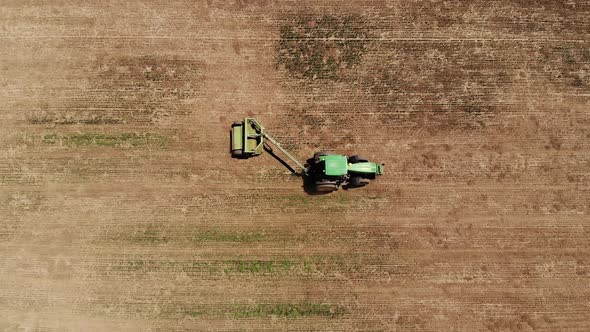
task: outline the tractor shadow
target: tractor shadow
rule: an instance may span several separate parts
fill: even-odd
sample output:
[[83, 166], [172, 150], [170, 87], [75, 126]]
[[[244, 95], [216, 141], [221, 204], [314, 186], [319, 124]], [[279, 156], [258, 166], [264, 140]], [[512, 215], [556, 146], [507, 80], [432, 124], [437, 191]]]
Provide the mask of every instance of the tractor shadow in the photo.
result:
[[315, 187], [315, 183], [314, 174], [310, 172], [312, 172], [311, 167], [308, 167], [311, 165], [315, 162], [313, 157], [306, 160], [305, 165], [309, 169], [308, 174], [304, 174], [302, 175], [303, 183], [303, 188], [306, 194], [311, 195], [326, 195], [331, 193], [329, 192], [322, 192], [316, 191]]
[[357, 186], [352, 186], [348, 184], [344, 184], [346, 185], [341, 185], [340, 188], [346, 191], [350, 190], [351, 189], [360, 188]]
[[302, 176], [303, 180], [303, 188], [306, 194], [311, 195], [326, 195], [332, 193], [330, 192], [322, 192], [316, 191], [313, 177], [308, 175], [304, 175]]

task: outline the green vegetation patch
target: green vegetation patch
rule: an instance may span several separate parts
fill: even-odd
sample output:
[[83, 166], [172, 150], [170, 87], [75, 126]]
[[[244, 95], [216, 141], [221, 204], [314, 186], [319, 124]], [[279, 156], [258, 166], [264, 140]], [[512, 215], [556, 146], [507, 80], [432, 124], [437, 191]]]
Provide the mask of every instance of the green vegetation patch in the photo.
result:
[[246, 233], [238, 232], [228, 232], [212, 230], [201, 232], [197, 232], [193, 234], [186, 234], [176, 233], [166, 228], [160, 228], [153, 226], [149, 226], [141, 229], [127, 230], [116, 231], [116, 233], [108, 232], [106, 236], [112, 241], [117, 242], [152, 245], [165, 244], [172, 242], [180, 243], [187, 242], [197, 244], [201, 243], [218, 242], [251, 243], [263, 241], [268, 236], [264, 233], [258, 232], [250, 232]]
[[191, 241], [196, 242], [227, 242], [246, 243], [250, 243], [262, 241], [266, 236], [264, 233], [246, 233], [232, 232], [210, 231], [206, 231], [206, 232], [194, 234]]
[[565, 84], [566, 87], [585, 88], [590, 85], [590, 44], [586, 43], [579, 45], [567, 44], [566, 43], [559, 45], [549, 45], [541, 47], [540, 52], [543, 57], [539, 64], [539, 70], [544, 73], [551, 81], [560, 84]]
[[251, 306], [243, 306], [235, 308], [229, 314], [232, 316], [239, 318], [266, 317], [276, 317], [293, 318], [313, 316], [328, 317], [336, 317], [341, 316], [347, 312], [343, 306], [324, 303], [299, 303], [297, 304], [259, 304]]
[[352, 262], [347, 262], [342, 256], [315, 256], [302, 259], [255, 260], [220, 260], [198, 261], [178, 261], [156, 260], [136, 260], [116, 261], [108, 268], [115, 271], [141, 271], [146, 272], [169, 271], [177, 271], [192, 274], [214, 273], [239, 274], [284, 275], [288, 272], [290, 275], [311, 276], [317, 273], [325, 275], [333, 271], [338, 271], [350, 273], [356, 272], [360, 263], [356, 261]]
[[138, 259], [136, 260], [120, 260], [114, 261], [108, 266], [104, 267], [102, 271], [107, 273], [112, 272], [120, 273], [121, 272], [146, 274], [149, 273], [165, 273], [174, 272], [178, 273], [182, 272], [188, 275], [198, 275], [215, 273], [219, 272], [217, 265], [215, 261], [178, 261], [156, 260], [144, 260]]
[[38, 125], [115, 125], [124, 123], [124, 119], [115, 115], [109, 114], [101, 114], [91, 111], [71, 113], [63, 112], [42, 110], [44, 111], [37, 111], [26, 113], [26, 121], [31, 124]]
[[247, 305], [241, 304], [218, 307], [201, 306], [185, 310], [176, 311], [186, 317], [191, 317], [196, 318], [209, 317], [248, 318], [267, 318], [271, 317], [284, 318], [319, 317], [323, 317], [334, 318], [339, 317], [347, 313], [346, 307], [340, 305], [327, 303], [315, 303], [308, 302], [304, 303], [288, 303]]
[[253, 260], [232, 260], [228, 261], [224, 261], [224, 265], [226, 265], [225, 272], [228, 273], [272, 273], [282, 271], [286, 271], [290, 270], [295, 263], [289, 260], [275, 261]]
[[122, 260], [113, 262], [108, 268], [108, 270], [123, 272], [135, 272], [139, 271], [146, 272], [164, 272], [171, 271], [184, 272], [190, 274], [215, 273], [222, 271], [226, 273], [250, 273], [254, 274], [275, 273], [283, 271], [287, 271], [296, 264], [290, 260], [274, 261], [253, 260], [201, 261], [177, 261], [155, 260]]
[[169, 139], [161, 135], [154, 133], [131, 133], [109, 134], [87, 133], [61, 134], [52, 133], [44, 135], [41, 141], [46, 144], [57, 145], [62, 145], [79, 147], [84, 146], [128, 147], [149, 146], [156, 146], [163, 147], [169, 144]]
[[324, 15], [322, 16], [299, 16], [280, 27], [280, 38], [277, 48], [277, 65], [287, 70], [292, 77], [308, 79], [325, 79], [338, 80], [344, 70], [359, 63], [366, 48], [370, 30], [365, 20], [359, 15], [346, 15], [340, 16]]

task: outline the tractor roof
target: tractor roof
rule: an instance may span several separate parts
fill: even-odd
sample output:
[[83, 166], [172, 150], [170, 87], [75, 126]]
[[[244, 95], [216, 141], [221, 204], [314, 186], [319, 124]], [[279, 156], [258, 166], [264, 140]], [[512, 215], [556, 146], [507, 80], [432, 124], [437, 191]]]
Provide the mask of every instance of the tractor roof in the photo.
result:
[[325, 174], [329, 176], [341, 176], [346, 175], [348, 171], [347, 166], [348, 166], [347, 157], [342, 155], [329, 155], [323, 157], [325, 164]]

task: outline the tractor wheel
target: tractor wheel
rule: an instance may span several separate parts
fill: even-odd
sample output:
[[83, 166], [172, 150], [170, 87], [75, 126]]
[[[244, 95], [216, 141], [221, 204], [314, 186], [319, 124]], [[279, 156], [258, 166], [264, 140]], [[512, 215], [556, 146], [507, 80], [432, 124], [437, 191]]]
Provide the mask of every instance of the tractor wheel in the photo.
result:
[[352, 155], [354, 156], [349, 157], [349, 163], [353, 163], [351, 164], [363, 162], [368, 162], [368, 159], [365, 158], [361, 156], [356, 155]]
[[242, 121], [235, 121], [234, 123], [233, 121], [232, 127], [235, 126], [240, 126], [242, 125]]
[[369, 181], [371, 180], [360, 177], [353, 177], [349, 182], [351, 186], [356, 187], [361, 187], [366, 185], [371, 182]]
[[338, 187], [336, 183], [334, 182], [326, 181], [322, 181], [320, 182], [316, 182], [315, 189], [316, 190], [314, 191], [327, 193], [332, 192], [338, 190]]

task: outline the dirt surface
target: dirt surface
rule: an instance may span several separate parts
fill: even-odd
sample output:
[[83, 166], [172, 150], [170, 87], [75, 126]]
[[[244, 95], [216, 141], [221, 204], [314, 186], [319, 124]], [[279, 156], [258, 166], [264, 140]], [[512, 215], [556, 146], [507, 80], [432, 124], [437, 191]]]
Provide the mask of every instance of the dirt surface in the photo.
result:
[[[0, 12], [0, 331], [181, 331], [185, 330], [466, 331], [590, 331], [590, 6], [587, 1], [483, 1], [252, 1], [40, 1], [2, 0]], [[320, 149], [364, 156], [386, 164], [385, 175], [365, 188], [318, 196], [305, 193], [299, 180], [268, 155], [246, 160], [232, 160], [228, 154], [229, 124], [247, 115], [256, 117], [291, 151], [304, 160]]]

